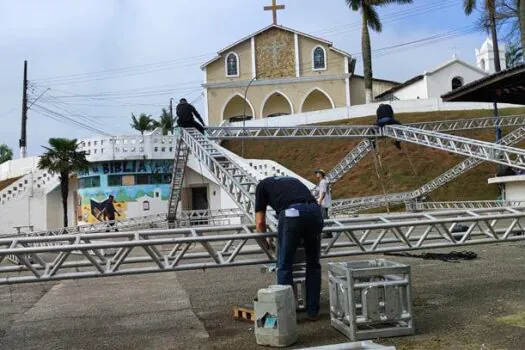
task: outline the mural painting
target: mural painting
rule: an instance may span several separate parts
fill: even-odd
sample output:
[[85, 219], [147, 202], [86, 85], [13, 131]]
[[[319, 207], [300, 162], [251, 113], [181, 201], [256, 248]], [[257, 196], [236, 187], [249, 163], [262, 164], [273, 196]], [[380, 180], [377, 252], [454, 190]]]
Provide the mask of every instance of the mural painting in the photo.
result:
[[142, 216], [166, 213], [170, 193], [171, 171], [172, 161], [152, 161], [144, 160], [142, 161], [119, 161], [96, 163], [87, 171], [79, 175], [79, 188], [77, 192], [77, 219], [79, 224], [97, 223], [105, 220], [102, 212], [110, 195], [114, 196], [114, 207], [121, 215], [116, 215], [116, 220]]

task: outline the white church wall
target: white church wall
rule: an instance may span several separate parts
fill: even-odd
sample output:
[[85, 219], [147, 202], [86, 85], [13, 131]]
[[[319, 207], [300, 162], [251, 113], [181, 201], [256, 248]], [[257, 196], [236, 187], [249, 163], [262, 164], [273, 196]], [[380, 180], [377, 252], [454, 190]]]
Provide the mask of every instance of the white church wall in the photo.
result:
[[395, 97], [401, 100], [411, 100], [424, 99], [428, 99], [428, 91], [427, 82], [425, 78], [422, 79], [407, 86], [402, 88], [394, 93]]
[[[255, 127], [292, 126], [301, 125], [316, 124], [326, 122], [334, 122], [340, 120], [355, 119], [375, 115], [379, 103], [372, 103], [370, 104], [360, 105], [299, 114], [271, 118], [251, 120], [246, 121], [246, 126]], [[472, 110], [482, 110], [487, 109], [491, 110], [493, 107], [491, 103], [459, 102], [444, 102], [439, 98], [430, 98], [432, 99], [408, 100], [402, 100], [389, 102], [393, 107], [396, 113], [428, 112], [435, 111]], [[523, 106], [507, 104], [498, 104], [499, 108], [520, 108]], [[243, 122], [233, 122], [230, 126], [243, 126]]]
[[478, 71], [468, 67], [460, 63], [456, 62], [442, 69], [431, 75], [427, 75], [428, 96], [432, 98], [438, 98], [442, 95], [452, 90], [452, 78], [458, 77], [461, 79], [464, 85], [487, 76]]

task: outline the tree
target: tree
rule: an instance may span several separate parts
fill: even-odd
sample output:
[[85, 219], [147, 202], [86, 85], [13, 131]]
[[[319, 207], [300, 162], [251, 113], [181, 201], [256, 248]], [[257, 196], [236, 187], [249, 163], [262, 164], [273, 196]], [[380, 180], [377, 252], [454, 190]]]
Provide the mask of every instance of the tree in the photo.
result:
[[153, 121], [153, 126], [158, 127], [162, 128], [163, 135], [167, 135], [169, 130], [172, 134], [174, 131], [174, 120], [172, 116], [167, 110], [163, 108], [162, 110], [162, 114], [160, 116], [158, 121], [154, 120]]
[[510, 68], [514, 67], [523, 63], [523, 52], [522, 47], [519, 46], [515, 44], [508, 44], [505, 54], [506, 58], [506, 68]]
[[[484, 4], [485, 22], [491, 33], [491, 35], [494, 53], [495, 67], [495, 71], [497, 72], [501, 71], [501, 66], [500, 61], [498, 39], [497, 35], [496, 10], [497, 6], [496, 4], [496, 0], [483, 0]], [[466, 15], [470, 15], [477, 6], [478, 0], [464, 0], [464, 11]]]
[[38, 163], [38, 169], [45, 169], [51, 174], [59, 174], [63, 211], [63, 221], [64, 227], [68, 227], [67, 202], [69, 190], [69, 178], [72, 173], [88, 170], [89, 164], [86, 158], [87, 154], [85, 151], [80, 151], [76, 148], [78, 147], [77, 139], [55, 138], [50, 138], [49, 143], [50, 147], [42, 146], [46, 151], [41, 157]]
[[1, 144], [0, 147], [0, 164], [1, 164], [10, 160], [12, 160], [13, 154], [13, 152], [11, 148], [10, 148], [5, 144]]
[[496, 19], [500, 22], [504, 23], [503, 29], [507, 29], [506, 41], [521, 41], [521, 48], [525, 47], [525, 0], [497, 0]]
[[400, 4], [408, 4], [412, 3], [412, 0], [346, 0], [346, 4], [354, 11], [361, 11], [362, 21], [362, 51], [364, 74], [365, 91], [367, 104], [373, 102], [373, 80], [371, 47], [369, 29], [370, 29], [379, 33], [382, 31], [382, 24], [376, 9], [376, 7], [386, 6], [393, 3]]
[[132, 112], [132, 123], [130, 124], [132, 128], [138, 131], [143, 135], [145, 131], [149, 131], [154, 129], [154, 121], [153, 121], [151, 116], [144, 113], [141, 113], [138, 119]]

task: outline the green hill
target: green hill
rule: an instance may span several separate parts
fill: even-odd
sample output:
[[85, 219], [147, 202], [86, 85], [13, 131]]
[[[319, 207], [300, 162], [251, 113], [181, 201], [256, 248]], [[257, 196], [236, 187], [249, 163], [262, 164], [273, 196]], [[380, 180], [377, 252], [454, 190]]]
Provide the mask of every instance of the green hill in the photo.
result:
[[[333, 198], [344, 198], [383, 194], [380, 179], [382, 180], [387, 194], [415, 189], [444, 172], [466, 158], [438, 150], [411, 144], [403, 144], [401, 151], [395, 148], [390, 139], [379, 140], [378, 153], [382, 166], [376, 161], [373, 152], [369, 154], [355, 167], [333, 186]], [[245, 141], [244, 158], [270, 159], [278, 162], [315, 183], [313, 168], [320, 167], [329, 172], [360, 140], [343, 140], [257, 141]], [[437, 201], [466, 200], [487, 200], [496, 199], [499, 194], [497, 185], [487, 185], [487, 179], [494, 176], [497, 166], [492, 163], [484, 163], [430, 194], [430, 200]], [[478, 110], [476, 111], [460, 111], [413, 113], [396, 114], [396, 118], [403, 123], [474, 118], [492, 116], [492, 110]], [[495, 129], [482, 129], [478, 130], [456, 132], [457, 135], [490, 142], [495, 141]], [[370, 117], [327, 123], [323, 125], [369, 125], [375, 123], [375, 117]], [[238, 154], [241, 154], [241, 141], [227, 141], [222, 145]], [[525, 108], [500, 110], [500, 115], [515, 115], [525, 113]], [[515, 128], [503, 128], [504, 135]], [[525, 141], [517, 146], [525, 148]]]

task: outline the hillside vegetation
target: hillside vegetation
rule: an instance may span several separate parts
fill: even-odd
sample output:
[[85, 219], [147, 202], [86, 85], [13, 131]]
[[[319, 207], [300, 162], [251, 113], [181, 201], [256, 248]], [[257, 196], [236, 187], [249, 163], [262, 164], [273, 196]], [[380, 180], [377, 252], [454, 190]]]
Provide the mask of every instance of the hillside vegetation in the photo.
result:
[[[377, 158], [371, 152], [355, 167], [333, 186], [333, 198], [344, 198], [383, 194], [382, 182], [387, 193], [392, 193], [413, 190], [446, 171], [466, 158], [434, 149], [411, 144], [402, 143], [402, 150], [395, 149], [390, 139], [383, 139], [378, 142]], [[244, 158], [270, 159], [278, 162], [311, 181], [316, 182], [313, 169], [319, 167], [329, 172], [360, 140], [343, 140], [259, 141], [245, 141]], [[431, 193], [429, 200], [438, 201], [465, 200], [489, 200], [498, 198], [499, 191], [496, 185], [487, 185], [487, 179], [494, 176], [496, 169], [496, 164], [485, 162], [450, 183]], [[492, 110], [477, 110], [396, 114], [396, 118], [402, 123], [474, 118], [492, 116]], [[495, 141], [495, 129], [482, 129], [478, 130], [456, 132], [457, 135], [490, 142]], [[375, 117], [370, 117], [326, 123], [323, 125], [369, 125], [375, 123]], [[222, 145], [240, 155], [242, 141], [227, 141]], [[525, 108], [500, 110], [500, 115], [515, 115], [525, 113]], [[503, 128], [504, 135], [516, 128]], [[524, 148], [525, 142], [516, 146]]]

